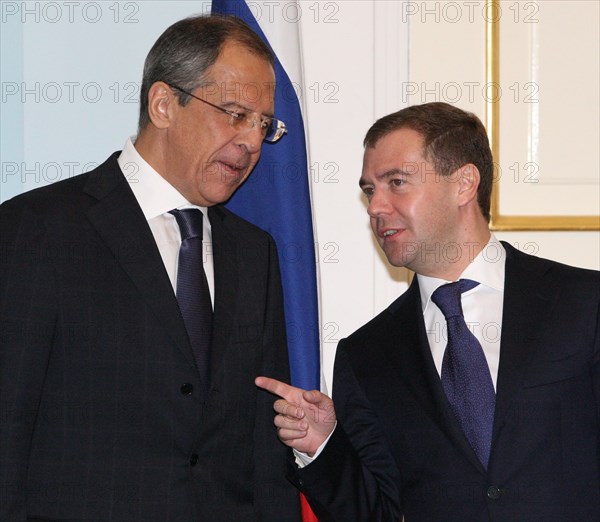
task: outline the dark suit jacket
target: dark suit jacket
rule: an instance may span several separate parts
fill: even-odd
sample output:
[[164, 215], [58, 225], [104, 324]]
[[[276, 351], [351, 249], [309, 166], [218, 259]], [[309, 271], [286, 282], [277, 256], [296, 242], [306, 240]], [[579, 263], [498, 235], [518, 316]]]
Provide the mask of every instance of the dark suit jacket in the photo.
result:
[[221, 207], [209, 208], [213, 242], [216, 293], [210, 392], [202, 399], [200, 382], [177, 301], [148, 224], [116, 161], [117, 153], [94, 171], [14, 198], [0, 207], [1, 254], [0, 275], [1, 346], [0, 351], [0, 521], [5, 522], [32, 520], [148, 522], [299, 521], [298, 492], [285, 479], [286, 448], [278, 441], [272, 425], [272, 396], [254, 387], [253, 378], [262, 374], [288, 380], [288, 364], [277, 250], [270, 236]]
[[483, 469], [449, 409], [433, 360], [425, 332], [417, 278], [407, 292], [377, 317], [339, 344], [335, 365], [333, 395], [339, 422], [331, 439], [316, 461], [300, 471], [290, 466], [290, 477], [306, 495], [322, 522], [400, 521], [413, 522], [598, 522], [600, 518], [600, 274], [525, 255], [506, 244], [507, 253], [503, 319], [495, 417], [491, 455], [487, 472]]

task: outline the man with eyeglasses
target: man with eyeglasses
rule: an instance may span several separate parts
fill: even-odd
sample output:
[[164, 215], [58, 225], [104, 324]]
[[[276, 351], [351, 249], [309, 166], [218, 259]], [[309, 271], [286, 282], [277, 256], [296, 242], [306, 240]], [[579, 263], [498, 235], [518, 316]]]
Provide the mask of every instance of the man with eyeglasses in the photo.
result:
[[286, 451], [270, 425], [272, 401], [268, 393], [254, 387], [254, 376], [262, 374], [289, 379], [280, 275], [275, 244], [270, 236], [222, 207], [258, 163], [263, 141], [276, 142], [286, 131], [284, 123], [274, 118], [274, 56], [245, 23], [233, 17], [200, 16], [183, 20], [168, 28], [150, 50], [144, 67], [138, 135], [96, 169], [84, 175], [21, 195], [1, 205], [0, 315], [2, 338], [0, 353], [0, 519], [4, 522], [46, 521], [193, 522], [297, 522], [300, 518], [297, 491], [284, 478]]

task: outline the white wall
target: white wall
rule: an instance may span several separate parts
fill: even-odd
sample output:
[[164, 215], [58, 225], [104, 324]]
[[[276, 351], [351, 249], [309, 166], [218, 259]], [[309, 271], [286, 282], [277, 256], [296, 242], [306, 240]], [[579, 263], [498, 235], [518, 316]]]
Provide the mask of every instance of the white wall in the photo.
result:
[[[446, 101], [476, 113], [484, 122], [486, 117], [485, 2], [397, 1], [336, 1], [336, 24], [317, 24], [308, 19], [303, 19], [306, 78], [309, 84], [316, 82], [335, 84], [339, 89], [337, 105], [309, 100], [310, 141], [312, 160], [321, 164], [331, 162], [339, 166], [339, 180], [329, 185], [320, 180], [313, 180], [314, 205], [319, 243], [335, 242], [339, 248], [334, 265], [320, 259], [323, 332], [323, 365], [326, 381], [330, 384], [335, 345], [332, 341], [350, 333], [382, 309], [406, 288], [406, 272], [391, 268], [382, 259], [370, 235], [365, 208], [357, 187], [361, 164], [361, 140], [371, 123], [381, 116], [399, 109], [406, 105], [434, 101]], [[597, 231], [581, 232], [497, 232], [498, 237], [529, 253], [588, 268], [600, 269], [600, 235]], [[547, 2], [501, 2], [503, 25], [530, 22], [560, 24], [560, 9], [548, 13]], [[544, 90], [553, 75], [548, 73], [538, 86]], [[588, 110], [577, 116], [589, 127]], [[509, 49], [502, 57], [503, 64], [514, 59]], [[589, 52], [597, 56], [598, 36]], [[600, 201], [598, 184], [590, 188]], [[586, 173], [598, 180], [598, 169]], [[556, 40], [566, 39], [567, 35], [556, 32]], [[529, 49], [515, 49], [515, 53], [526, 54]], [[524, 76], [519, 79], [522, 86], [530, 79]], [[579, 18], [579, 24], [588, 24], [585, 18]], [[592, 121], [597, 133], [598, 118]], [[555, 129], [546, 129], [546, 133], [559, 132]], [[554, 76], [562, 74], [557, 68]]]

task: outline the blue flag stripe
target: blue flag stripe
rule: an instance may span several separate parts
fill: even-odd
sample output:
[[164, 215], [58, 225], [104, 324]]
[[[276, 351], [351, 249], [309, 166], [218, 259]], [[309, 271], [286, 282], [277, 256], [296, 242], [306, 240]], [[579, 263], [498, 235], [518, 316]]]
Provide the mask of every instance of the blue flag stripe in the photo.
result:
[[[291, 81], [278, 58], [276, 60], [275, 115], [286, 123], [288, 134], [275, 144], [263, 144], [260, 162], [244, 185], [240, 188], [229, 202], [228, 207], [237, 214], [267, 231], [273, 236], [278, 246], [284, 294], [292, 384], [307, 389], [320, 388], [320, 363], [317, 286], [313, 230], [304, 126], [299, 101]], [[244, 0], [213, 0], [212, 13], [230, 14], [242, 18], [272, 48], [264, 33]]]

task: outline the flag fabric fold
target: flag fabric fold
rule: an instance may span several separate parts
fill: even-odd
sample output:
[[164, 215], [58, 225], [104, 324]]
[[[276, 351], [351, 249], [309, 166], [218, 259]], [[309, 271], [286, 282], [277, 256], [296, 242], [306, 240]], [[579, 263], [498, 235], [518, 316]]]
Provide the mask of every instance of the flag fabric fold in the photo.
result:
[[[300, 39], [298, 23], [299, 17], [290, 18], [289, 6], [279, 14], [272, 11], [272, 2], [233, 0], [212, 0], [212, 12], [239, 16], [273, 49], [276, 59], [275, 116], [286, 123], [288, 134], [275, 144], [263, 143], [260, 161], [248, 180], [235, 194], [227, 205], [232, 211], [270, 233], [274, 238], [278, 248], [282, 279], [292, 385], [307, 389], [320, 389], [320, 361], [316, 265], [305, 132], [300, 102], [303, 90]], [[301, 496], [303, 522], [317, 522], [305, 499]], [[295, 13], [301, 13], [299, 5]]]
[[[212, 13], [232, 14], [242, 18], [271, 46], [277, 57], [276, 66], [275, 116], [286, 123], [288, 134], [275, 144], [263, 143], [261, 158], [257, 166], [247, 181], [235, 194], [227, 205], [231, 210], [270, 233], [276, 241], [279, 253], [283, 283], [292, 380], [292, 384], [306, 389], [318, 389], [320, 382], [320, 363], [315, 255], [305, 135], [302, 114], [296, 89], [301, 89], [301, 83], [291, 80], [282, 65], [283, 57], [279, 57], [276, 46], [270, 42], [250, 9], [244, 0], [213, 0]], [[286, 21], [282, 18], [288, 32], [286, 44], [299, 39], [297, 25]], [[278, 22], [277, 17], [266, 17], [266, 10], [260, 18], [262, 22]], [[255, 10], [261, 3], [254, 1], [252, 5]]]

